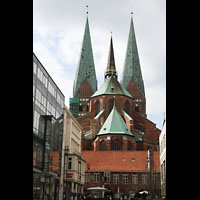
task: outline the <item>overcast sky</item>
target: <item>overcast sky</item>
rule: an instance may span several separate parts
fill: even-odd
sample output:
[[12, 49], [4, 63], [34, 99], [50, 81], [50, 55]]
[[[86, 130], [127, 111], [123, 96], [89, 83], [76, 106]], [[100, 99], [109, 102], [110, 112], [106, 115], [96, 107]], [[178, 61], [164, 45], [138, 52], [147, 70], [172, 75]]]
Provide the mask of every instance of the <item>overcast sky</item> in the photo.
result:
[[133, 11], [133, 20], [140, 62], [145, 88], [147, 112], [147, 118], [156, 124], [161, 130], [164, 118], [164, 112], [166, 112], [166, 0], [55, 0], [33, 0], [33, 51], [65, 96], [65, 104], [69, 109], [69, 99], [73, 93], [73, 83], [81, 49], [86, 20], [87, 10], [86, 5], [89, 5], [88, 10], [88, 15], [91, 39], [96, 72], [98, 84], [98, 89], [104, 81], [104, 71], [106, 70], [110, 40], [110, 33], [112, 29], [113, 43], [116, 67], [118, 72], [118, 80], [121, 81], [122, 73], [126, 50], [131, 18], [131, 11]]

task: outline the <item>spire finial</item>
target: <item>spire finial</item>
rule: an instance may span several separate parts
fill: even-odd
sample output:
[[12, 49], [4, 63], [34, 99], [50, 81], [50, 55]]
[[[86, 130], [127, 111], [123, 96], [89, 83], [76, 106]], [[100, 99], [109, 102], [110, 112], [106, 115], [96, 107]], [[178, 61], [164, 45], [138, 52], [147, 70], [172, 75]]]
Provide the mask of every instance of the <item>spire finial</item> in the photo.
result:
[[87, 9], [87, 12], [86, 12], [88, 16], [88, 5], [86, 5]]
[[133, 6], [131, 4], [131, 18], [133, 14]]

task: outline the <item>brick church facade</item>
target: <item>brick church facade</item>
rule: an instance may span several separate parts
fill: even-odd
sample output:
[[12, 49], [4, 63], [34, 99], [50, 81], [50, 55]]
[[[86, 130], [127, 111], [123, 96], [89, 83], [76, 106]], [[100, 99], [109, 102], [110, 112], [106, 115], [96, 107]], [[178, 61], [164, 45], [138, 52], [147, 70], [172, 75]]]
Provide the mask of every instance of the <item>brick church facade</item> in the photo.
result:
[[85, 190], [90, 187], [98, 186], [108, 188], [109, 194], [116, 198], [123, 195], [132, 197], [144, 189], [153, 195], [160, 195], [160, 174], [159, 151], [159, 136], [161, 131], [157, 128], [155, 123], [147, 119], [146, 108], [146, 102], [145, 93], [134, 30], [132, 16], [125, 60], [121, 82], [119, 82], [115, 64], [113, 42], [111, 35], [110, 46], [106, 71], [104, 77], [104, 83], [97, 90], [97, 82], [90, 35], [88, 19], [87, 17], [83, 42], [79, 61], [74, 82], [73, 94], [73, 98], [70, 98], [70, 110], [74, 115], [83, 128], [81, 145], [83, 158], [86, 160], [86, 175]]

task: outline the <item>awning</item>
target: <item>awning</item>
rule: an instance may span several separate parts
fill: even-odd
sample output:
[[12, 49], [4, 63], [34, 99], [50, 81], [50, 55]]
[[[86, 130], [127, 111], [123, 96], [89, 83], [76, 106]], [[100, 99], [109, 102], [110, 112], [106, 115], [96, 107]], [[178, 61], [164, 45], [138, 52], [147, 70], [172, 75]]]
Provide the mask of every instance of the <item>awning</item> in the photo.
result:
[[92, 188], [87, 188], [87, 190], [94, 191], [107, 191], [109, 190], [103, 187], [90, 187]]

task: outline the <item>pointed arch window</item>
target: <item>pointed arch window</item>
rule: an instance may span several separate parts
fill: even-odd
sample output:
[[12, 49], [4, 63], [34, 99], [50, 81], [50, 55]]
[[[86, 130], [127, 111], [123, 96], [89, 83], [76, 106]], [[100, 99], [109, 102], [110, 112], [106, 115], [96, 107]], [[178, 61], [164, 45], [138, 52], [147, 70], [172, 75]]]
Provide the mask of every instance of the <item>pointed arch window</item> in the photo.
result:
[[109, 100], [109, 111], [110, 113], [112, 109], [114, 104], [114, 99], [113, 98]]
[[100, 104], [99, 99], [96, 103], [95, 109], [96, 115], [100, 112]]
[[127, 148], [128, 151], [132, 150], [132, 145], [130, 141], [128, 141]]
[[130, 115], [130, 104], [128, 100], [126, 100], [124, 107], [125, 112], [129, 115]]
[[137, 103], [135, 107], [135, 112], [139, 112], [139, 107]]
[[108, 149], [106, 148], [107, 144], [106, 141], [102, 140], [104, 141], [101, 141], [100, 146], [100, 151], [106, 151]]

